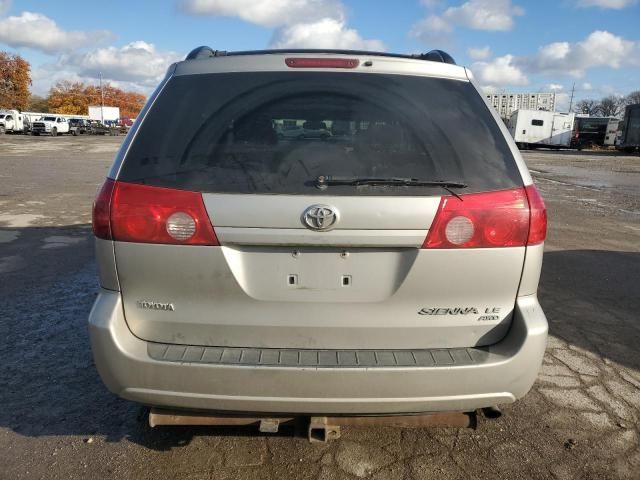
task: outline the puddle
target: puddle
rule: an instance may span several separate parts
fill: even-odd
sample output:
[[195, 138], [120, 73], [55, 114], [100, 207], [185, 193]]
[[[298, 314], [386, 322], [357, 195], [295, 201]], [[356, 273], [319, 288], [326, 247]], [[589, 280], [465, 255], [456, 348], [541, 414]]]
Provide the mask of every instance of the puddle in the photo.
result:
[[24, 267], [26, 263], [21, 256], [8, 256], [0, 258], [0, 273], [6, 273], [18, 270]]
[[0, 243], [9, 243], [15, 240], [19, 237], [20, 233], [19, 231], [9, 230], [0, 230]]
[[82, 242], [86, 240], [86, 237], [66, 236], [52, 236], [44, 238], [45, 245], [40, 248], [44, 249], [59, 248], [71, 246]]

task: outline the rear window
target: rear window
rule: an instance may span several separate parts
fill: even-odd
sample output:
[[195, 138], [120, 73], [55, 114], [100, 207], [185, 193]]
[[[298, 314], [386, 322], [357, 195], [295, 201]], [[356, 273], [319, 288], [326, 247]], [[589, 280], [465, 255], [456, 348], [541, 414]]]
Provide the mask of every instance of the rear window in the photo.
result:
[[465, 192], [504, 189], [523, 184], [506, 142], [482, 98], [469, 82], [409, 76], [348, 73], [256, 72], [176, 76], [169, 81], [144, 120], [125, 158], [118, 178], [123, 181], [190, 190], [223, 193], [362, 195], [411, 195], [434, 194], [433, 187], [377, 186], [332, 186], [323, 191], [316, 188], [316, 179], [321, 176], [384, 178], [396, 177], [463, 182], [470, 186]]

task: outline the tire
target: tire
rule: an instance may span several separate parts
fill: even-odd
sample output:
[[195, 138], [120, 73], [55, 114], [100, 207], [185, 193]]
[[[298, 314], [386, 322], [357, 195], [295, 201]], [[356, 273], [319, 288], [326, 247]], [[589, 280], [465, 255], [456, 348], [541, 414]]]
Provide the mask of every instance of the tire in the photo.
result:
[[73, 136], [77, 136], [78, 134], [77, 130], [73, 130], [72, 133]]
[[0, 135], [4, 135], [6, 132], [5, 127], [0, 127]]
[[59, 134], [58, 133], [57, 127], [53, 127], [51, 131], [51, 136], [53, 137], [55, 137]]

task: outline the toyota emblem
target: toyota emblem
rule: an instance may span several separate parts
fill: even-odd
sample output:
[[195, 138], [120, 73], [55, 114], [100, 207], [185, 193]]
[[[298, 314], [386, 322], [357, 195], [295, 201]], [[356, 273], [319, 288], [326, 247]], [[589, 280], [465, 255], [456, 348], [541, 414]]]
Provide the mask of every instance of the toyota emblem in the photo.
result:
[[325, 205], [312, 205], [303, 212], [302, 221], [306, 227], [312, 230], [319, 231], [326, 231], [332, 229], [336, 224], [339, 218], [338, 211], [333, 207]]

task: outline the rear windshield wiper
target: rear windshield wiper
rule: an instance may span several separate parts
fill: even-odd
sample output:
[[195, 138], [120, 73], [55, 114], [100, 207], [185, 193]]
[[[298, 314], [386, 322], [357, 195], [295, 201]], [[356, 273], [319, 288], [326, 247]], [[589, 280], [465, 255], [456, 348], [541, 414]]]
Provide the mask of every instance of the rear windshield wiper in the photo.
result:
[[452, 189], [462, 189], [467, 188], [466, 184], [458, 181], [440, 180], [424, 180], [415, 178], [401, 177], [350, 177], [328, 176], [319, 176], [316, 180], [316, 186], [323, 190], [332, 185], [341, 185], [362, 186], [367, 185], [376, 186], [374, 185], [411, 186], [442, 187], [454, 196], [460, 199], [459, 195], [455, 193]]

